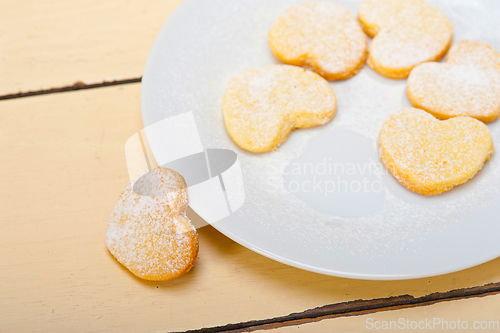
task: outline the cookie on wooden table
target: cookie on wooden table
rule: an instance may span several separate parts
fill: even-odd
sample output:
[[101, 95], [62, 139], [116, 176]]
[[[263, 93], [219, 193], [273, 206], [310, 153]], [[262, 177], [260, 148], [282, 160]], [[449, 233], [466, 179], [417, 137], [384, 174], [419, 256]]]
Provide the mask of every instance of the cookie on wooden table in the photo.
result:
[[159, 167], [153, 170], [128, 185], [120, 195], [109, 220], [106, 235], [106, 244], [110, 252], [118, 261], [135, 275], [143, 279], [154, 281], [162, 281], [174, 279], [188, 272], [192, 267], [197, 257], [198, 251], [198, 233], [187, 217], [185, 212], [188, 204], [187, 186], [183, 177], [173, 170]]

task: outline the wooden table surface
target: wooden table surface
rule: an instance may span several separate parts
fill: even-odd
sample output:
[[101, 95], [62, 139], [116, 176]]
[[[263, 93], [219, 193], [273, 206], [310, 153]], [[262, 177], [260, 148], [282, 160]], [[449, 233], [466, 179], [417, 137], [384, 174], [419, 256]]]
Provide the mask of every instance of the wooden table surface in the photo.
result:
[[140, 109], [140, 79], [149, 49], [161, 26], [180, 0], [28, 1], [3, 0], [0, 7], [0, 298], [0, 332], [159, 332], [196, 330], [200, 332], [274, 330], [278, 332], [290, 330], [363, 332], [386, 321], [421, 322], [438, 318], [450, 322], [467, 321], [470, 329], [475, 322], [491, 325], [486, 331], [500, 331], [500, 258], [463, 271], [436, 277], [403, 281], [362, 281], [321, 275], [293, 268], [263, 257], [237, 244], [209, 226], [200, 229], [200, 253], [194, 268], [187, 275], [169, 282], [147, 282], [134, 277], [109, 254], [103, 242], [107, 221], [118, 195], [128, 182], [123, 146], [129, 137], [142, 128]]

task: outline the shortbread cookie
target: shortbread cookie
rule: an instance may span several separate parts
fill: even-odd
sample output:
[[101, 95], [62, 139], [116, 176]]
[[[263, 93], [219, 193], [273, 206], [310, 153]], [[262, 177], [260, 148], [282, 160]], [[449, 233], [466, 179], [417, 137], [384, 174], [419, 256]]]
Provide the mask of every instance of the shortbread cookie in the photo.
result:
[[476, 41], [463, 41], [454, 45], [450, 50], [445, 63], [426, 63], [418, 66], [412, 70], [408, 79], [407, 92], [408, 97], [413, 106], [426, 110], [439, 119], [446, 119], [458, 116], [471, 116], [486, 123], [497, 119], [500, 114], [500, 54], [489, 45], [485, 43]]
[[123, 265], [140, 278], [153, 281], [161, 281], [173, 279], [187, 273], [195, 262], [198, 252], [198, 235], [194, 227], [190, 222], [185, 213], [188, 203], [187, 187], [184, 178], [175, 171], [165, 168], [156, 168], [128, 185], [122, 192], [118, 199], [110, 218], [106, 234], [106, 244], [111, 254]]
[[363, 32], [358, 21], [342, 6], [334, 3], [326, 2], [312, 2], [298, 5], [290, 8], [283, 13], [274, 24], [269, 33], [269, 44], [272, 51], [279, 59], [288, 64], [308, 67], [328, 80], [337, 80], [349, 78], [357, 73], [364, 65], [367, 54], [367, 37]]
[[306, 128], [324, 124], [331, 120], [334, 115], [336, 107], [336, 97], [328, 82], [320, 76], [312, 72], [299, 67], [286, 65], [274, 65], [242, 70], [229, 83], [225, 91], [223, 99], [223, 116], [228, 133], [238, 146], [251, 152], [263, 152], [268, 151], [278, 146], [285, 141], [292, 130], [298, 128]]
[[424, 195], [435, 195], [449, 190], [455, 186], [464, 183], [475, 175], [494, 152], [493, 141], [487, 126], [475, 119], [468, 117], [458, 117], [443, 121], [438, 120], [428, 113], [422, 110], [413, 108], [404, 108], [395, 113], [386, 120], [379, 135], [379, 151], [381, 160], [393, 176], [404, 186], [414, 192]]
[[421, 0], [365, 0], [359, 8], [359, 19], [366, 33], [373, 38], [369, 48], [368, 65], [381, 74], [390, 78], [406, 78], [414, 67], [424, 62], [439, 60], [446, 52], [451, 44], [453, 29], [450, 22], [442, 12]]

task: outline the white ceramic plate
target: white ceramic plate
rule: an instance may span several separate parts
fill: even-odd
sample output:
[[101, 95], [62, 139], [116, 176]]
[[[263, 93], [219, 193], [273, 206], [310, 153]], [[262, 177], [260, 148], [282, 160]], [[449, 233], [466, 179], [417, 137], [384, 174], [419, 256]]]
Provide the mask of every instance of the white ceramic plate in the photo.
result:
[[[214, 224], [215, 228], [237, 242], [263, 255], [289, 265], [324, 274], [361, 279], [408, 279], [442, 274], [467, 268], [500, 256], [500, 159], [497, 152], [471, 181], [439, 196], [426, 197], [410, 192], [396, 182], [380, 163], [377, 148], [377, 136], [384, 120], [400, 108], [410, 105], [405, 94], [406, 80], [385, 79], [366, 66], [359, 74], [349, 80], [331, 83], [338, 100], [337, 114], [329, 124], [311, 129], [294, 131], [286, 142], [275, 151], [263, 154], [251, 154], [233, 144], [225, 129], [221, 109], [221, 102], [226, 83], [243, 68], [279, 63], [268, 47], [267, 34], [275, 19], [287, 8], [304, 0], [251, 0], [225, 1], [185, 0], [165, 23], [152, 48], [145, 69], [142, 84], [142, 111], [144, 126], [177, 114], [192, 111], [205, 148], [224, 148], [238, 152], [244, 179], [246, 200], [242, 207], [230, 216]], [[449, 17], [455, 29], [454, 40], [475, 39], [486, 41], [500, 51], [500, 30], [498, 26], [500, 1], [452, 1], [431, 1]], [[500, 120], [488, 125], [496, 143], [500, 145]], [[338, 1], [355, 15], [361, 1]]]

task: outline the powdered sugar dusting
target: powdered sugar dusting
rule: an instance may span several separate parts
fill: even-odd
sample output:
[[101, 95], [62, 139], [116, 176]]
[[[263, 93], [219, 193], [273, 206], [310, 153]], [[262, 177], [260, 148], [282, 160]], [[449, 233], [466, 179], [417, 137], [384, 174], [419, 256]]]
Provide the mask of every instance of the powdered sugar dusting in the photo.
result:
[[182, 177], [174, 171], [164, 168], [158, 168], [138, 178], [137, 182], [131, 182], [122, 192], [115, 206], [110, 218], [106, 235], [106, 243], [110, 251], [118, 261], [139, 277], [150, 280], [165, 280], [173, 278], [189, 270], [196, 258], [198, 248], [197, 233], [184, 213], [188, 203], [187, 188]]
[[243, 148], [257, 152], [269, 150], [280, 145], [287, 137], [292, 129], [321, 125], [329, 121], [334, 115], [336, 104], [336, 99], [332, 89], [325, 80], [316, 74], [298, 67], [286, 65], [275, 65], [243, 70], [237, 74], [229, 83], [224, 94], [223, 112], [227, 129], [233, 139]]
[[283, 13], [276, 21], [269, 33], [269, 44], [273, 52], [283, 61], [290, 64], [309, 67], [322, 76], [332, 80], [348, 78], [358, 72], [362, 67], [366, 57], [367, 40], [357, 20], [342, 6], [334, 3], [326, 2], [311, 2], [292, 7]]
[[360, 21], [364, 24], [365, 31], [374, 37], [369, 49], [369, 57], [368, 64], [382, 74], [394, 78], [402, 78], [407, 77], [411, 69], [422, 62], [437, 60], [443, 56], [451, 42], [453, 30], [452, 25], [443, 13], [421, 0], [367, 0], [361, 6], [359, 12]]
[[465, 40], [453, 45], [448, 54], [446, 61], [448, 64], [465, 65], [487, 70], [489, 69], [497, 71], [500, 71], [500, 54], [490, 45], [484, 42], [472, 40]]
[[456, 116], [470, 116], [485, 122], [489, 122], [496, 119], [500, 114], [500, 55], [493, 50], [489, 45], [482, 43], [465, 41], [454, 45], [445, 64], [429, 63], [418, 66], [412, 71], [408, 79], [408, 96], [414, 106], [427, 110], [440, 119], [445, 119]]
[[415, 192], [423, 194], [439, 194], [472, 178], [494, 151], [493, 143], [487, 127], [478, 121], [467, 117], [460, 117], [445, 121], [439, 121], [421, 109], [407, 108], [394, 113], [384, 124], [380, 133], [380, 156], [386, 166], [401, 183]]

